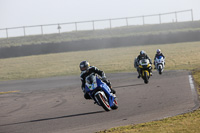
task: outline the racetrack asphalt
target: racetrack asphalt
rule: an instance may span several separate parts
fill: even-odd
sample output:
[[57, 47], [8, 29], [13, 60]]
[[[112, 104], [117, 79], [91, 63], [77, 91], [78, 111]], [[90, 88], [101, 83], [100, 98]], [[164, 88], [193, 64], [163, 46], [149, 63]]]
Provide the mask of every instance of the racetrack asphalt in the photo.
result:
[[106, 74], [108, 79], [112, 82], [113, 88], [117, 91], [117, 95], [119, 106], [118, 110], [113, 110], [109, 112], [104, 111], [103, 108], [97, 105], [91, 100], [85, 100], [80, 86], [81, 82], [80, 81], [79, 75], [71, 76], [58, 77], [38, 79], [33, 79], [13, 81], [0, 81], [0, 92], [6, 92], [1, 94], [0, 95], [0, 133], [77, 133], [93, 133], [100, 130], [108, 129], [113, 127], [146, 122], [157, 120], [167, 117], [173, 116], [191, 111], [199, 107], [199, 103], [197, 94], [193, 88], [191, 88], [190, 71], [176, 70], [178, 71], [164, 71], [162, 75], [159, 75], [157, 71], [153, 71], [153, 75], [150, 79], [149, 84], [144, 84], [143, 80], [137, 78], [137, 73], [133, 72], [119, 73], [112, 73]]

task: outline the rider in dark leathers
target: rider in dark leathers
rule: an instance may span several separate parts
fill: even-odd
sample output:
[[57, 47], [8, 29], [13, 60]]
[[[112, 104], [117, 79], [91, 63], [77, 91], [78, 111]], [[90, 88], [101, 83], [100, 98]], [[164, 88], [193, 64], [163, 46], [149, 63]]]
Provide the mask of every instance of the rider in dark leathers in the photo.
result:
[[91, 98], [88, 93], [85, 92], [85, 81], [86, 77], [92, 73], [97, 74], [100, 76], [101, 76], [103, 82], [104, 82], [110, 87], [111, 91], [111, 93], [115, 94], [116, 92], [113, 88], [112, 90], [111, 83], [110, 81], [106, 79], [105, 73], [97, 68], [98, 67], [90, 66], [90, 65], [88, 61], [82, 61], [80, 64], [80, 68], [81, 72], [80, 76], [82, 83], [81, 87], [84, 93], [84, 98], [87, 99], [91, 99]]
[[[138, 77], [139, 78], [140, 78], [140, 74], [139, 61], [142, 59], [148, 59], [151, 65], [152, 63], [152, 61], [151, 60], [144, 50], [143, 50], [141, 51], [140, 52], [140, 53], [136, 59], [135, 60], [134, 65], [136, 69], [137, 67]], [[150, 70], [150, 74], [152, 77], [152, 67]]]

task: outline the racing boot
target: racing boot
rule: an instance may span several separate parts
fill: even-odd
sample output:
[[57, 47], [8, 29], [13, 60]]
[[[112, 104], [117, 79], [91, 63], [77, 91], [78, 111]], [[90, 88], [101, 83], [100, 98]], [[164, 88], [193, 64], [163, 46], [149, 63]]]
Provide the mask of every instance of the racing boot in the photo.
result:
[[150, 76], [152, 76], [152, 66], [151, 68], [150, 66], [149, 71]]
[[139, 79], [141, 77], [139, 71], [138, 73], [138, 77], [137, 78]]
[[138, 66], [137, 70], [138, 74], [138, 80], [140, 77], [140, 70]]
[[88, 93], [84, 93], [84, 97], [87, 101], [88, 100], [92, 99]]

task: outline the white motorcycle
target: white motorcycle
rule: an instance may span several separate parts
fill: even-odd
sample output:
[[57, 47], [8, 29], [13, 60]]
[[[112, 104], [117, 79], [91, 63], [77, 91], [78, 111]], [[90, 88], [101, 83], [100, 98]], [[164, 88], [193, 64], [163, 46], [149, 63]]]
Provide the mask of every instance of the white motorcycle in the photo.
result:
[[165, 58], [164, 60], [163, 56], [158, 56], [157, 58], [156, 56], [155, 62], [155, 66], [157, 70], [159, 73], [160, 74], [162, 74], [163, 71], [165, 66]]

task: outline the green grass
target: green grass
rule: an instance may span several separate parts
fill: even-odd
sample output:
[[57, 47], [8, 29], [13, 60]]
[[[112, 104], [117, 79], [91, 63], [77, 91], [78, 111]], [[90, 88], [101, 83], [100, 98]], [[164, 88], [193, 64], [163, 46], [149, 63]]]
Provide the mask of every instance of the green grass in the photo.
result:
[[5, 80], [13, 80], [20, 79], [37, 78], [59, 76], [79, 74], [80, 73], [79, 68], [79, 63], [83, 60], [89, 61], [91, 65], [94, 65], [103, 70], [107, 73], [110, 72], [120, 72], [127, 71], [125, 72], [135, 71], [133, 66], [133, 62], [134, 58], [138, 55], [140, 50], [145, 50], [150, 57], [153, 59], [157, 48], [160, 48], [166, 57], [166, 69], [171, 70], [178, 69], [182, 69], [191, 70], [200, 67], [200, 42], [189, 42], [187, 43], [183, 43], [159, 45], [137, 46], [118, 48], [114, 48], [97, 50], [87, 51], [71, 52], [50, 54], [44, 55], [40, 55], [21, 57], [12, 58], [0, 59], [0, 81]]

